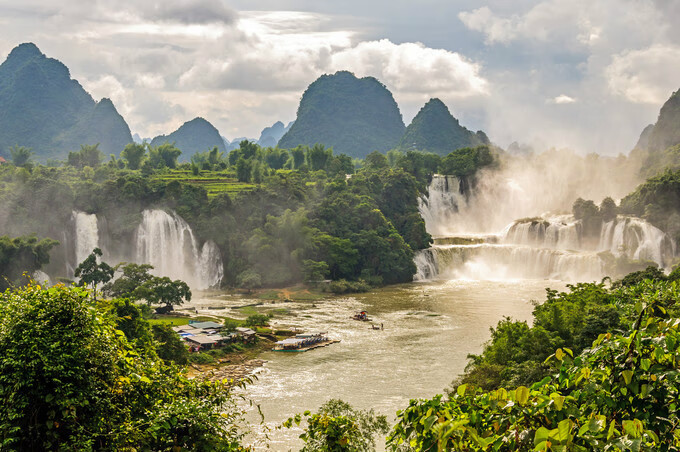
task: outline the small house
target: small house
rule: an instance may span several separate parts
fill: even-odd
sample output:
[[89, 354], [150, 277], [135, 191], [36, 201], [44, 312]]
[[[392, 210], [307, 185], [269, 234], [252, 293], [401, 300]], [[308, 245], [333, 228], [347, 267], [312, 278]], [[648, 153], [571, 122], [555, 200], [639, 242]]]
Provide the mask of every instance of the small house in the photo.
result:
[[205, 330], [211, 330], [218, 331], [224, 328], [224, 325], [221, 324], [216, 322], [211, 321], [201, 322], [191, 322], [190, 320], [189, 326]]
[[196, 350], [210, 350], [218, 344], [218, 336], [198, 335], [193, 335], [191, 336], [187, 336], [185, 339], [188, 345], [193, 348], [196, 348]]
[[249, 342], [255, 340], [256, 336], [256, 332], [253, 330], [249, 328], [242, 327], [238, 327], [237, 326], [236, 331], [243, 340], [245, 342]]

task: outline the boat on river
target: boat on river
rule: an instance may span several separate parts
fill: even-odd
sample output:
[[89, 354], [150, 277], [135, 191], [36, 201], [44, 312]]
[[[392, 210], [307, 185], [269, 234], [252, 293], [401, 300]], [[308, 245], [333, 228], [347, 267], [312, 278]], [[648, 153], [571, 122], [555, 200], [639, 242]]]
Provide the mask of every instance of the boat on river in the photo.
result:
[[351, 319], [359, 321], [371, 321], [371, 320], [368, 316], [367, 312], [365, 311], [360, 311], [351, 317]]
[[327, 333], [313, 333], [309, 334], [299, 334], [293, 337], [282, 340], [275, 343], [271, 351], [288, 352], [303, 352], [317, 348], [324, 347], [334, 343], [341, 342], [338, 340], [332, 340], [328, 338]]

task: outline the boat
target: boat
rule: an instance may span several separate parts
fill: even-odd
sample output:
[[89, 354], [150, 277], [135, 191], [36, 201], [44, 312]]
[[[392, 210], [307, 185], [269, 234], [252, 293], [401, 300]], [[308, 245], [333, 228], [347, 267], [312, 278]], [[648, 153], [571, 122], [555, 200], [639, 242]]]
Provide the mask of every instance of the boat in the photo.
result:
[[371, 320], [368, 316], [367, 312], [366, 311], [362, 311], [355, 314], [355, 315], [351, 317], [351, 319], [359, 321], [371, 321]]
[[317, 348], [324, 347], [334, 343], [341, 342], [338, 340], [332, 340], [327, 337], [327, 333], [314, 333], [310, 334], [299, 334], [291, 338], [284, 339], [275, 343], [271, 351], [286, 352], [303, 352]]

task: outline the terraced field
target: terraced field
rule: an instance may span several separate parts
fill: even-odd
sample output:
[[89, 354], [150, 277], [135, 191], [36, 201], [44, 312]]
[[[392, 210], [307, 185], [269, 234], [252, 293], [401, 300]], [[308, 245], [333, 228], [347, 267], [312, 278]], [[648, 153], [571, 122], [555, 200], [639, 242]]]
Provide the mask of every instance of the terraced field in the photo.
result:
[[205, 189], [210, 199], [221, 193], [236, 194], [245, 191], [252, 191], [256, 186], [255, 184], [244, 183], [237, 180], [233, 173], [227, 170], [219, 171], [200, 171], [199, 175], [195, 175], [189, 170], [176, 169], [166, 173], [153, 175], [153, 180], [168, 182], [175, 181], [192, 185], [199, 186]]

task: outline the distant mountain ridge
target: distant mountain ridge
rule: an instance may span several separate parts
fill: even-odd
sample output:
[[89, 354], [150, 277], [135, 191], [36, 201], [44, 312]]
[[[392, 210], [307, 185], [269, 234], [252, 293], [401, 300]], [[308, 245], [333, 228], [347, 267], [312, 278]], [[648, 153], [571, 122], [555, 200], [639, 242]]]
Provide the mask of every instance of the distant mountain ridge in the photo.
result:
[[307, 88], [300, 101], [295, 122], [277, 144], [282, 148], [293, 148], [299, 145], [312, 145], [320, 143], [333, 148], [336, 154], [343, 153], [352, 157], [362, 158], [375, 150], [383, 152], [396, 147], [405, 129], [401, 113], [390, 91], [374, 77], [357, 78], [353, 73], [341, 71], [331, 75], [322, 75]]
[[126, 144], [133, 141], [128, 125], [116, 109], [110, 99], [104, 98], [98, 103], [85, 91], [78, 81], [71, 79], [69, 69], [58, 60], [46, 57], [34, 43], [24, 43], [14, 48], [0, 67], [0, 154], [8, 155], [8, 147], [15, 145], [30, 147], [39, 160], [50, 158], [64, 159], [69, 151], [78, 150], [82, 144], [99, 144], [99, 149], [106, 154], [119, 154]]
[[488, 137], [481, 131], [475, 133], [460, 125], [459, 121], [453, 117], [445, 104], [439, 98], [432, 98], [424, 105], [406, 129], [399, 143], [399, 147], [402, 151], [415, 150], [425, 151], [445, 155], [457, 149], [490, 144]]
[[658, 119], [652, 130], [649, 133], [647, 146], [650, 151], [659, 151], [675, 145], [680, 144], [680, 89], [672, 94], [670, 98], [665, 102], [660, 111]]
[[158, 146], [167, 142], [173, 144], [183, 152], [179, 159], [181, 161], [189, 161], [192, 155], [198, 152], [211, 151], [215, 146], [221, 151], [226, 151], [225, 142], [217, 129], [208, 121], [200, 116], [185, 123], [176, 130], [168, 135], [161, 135], [154, 138], [149, 145], [154, 146]]

